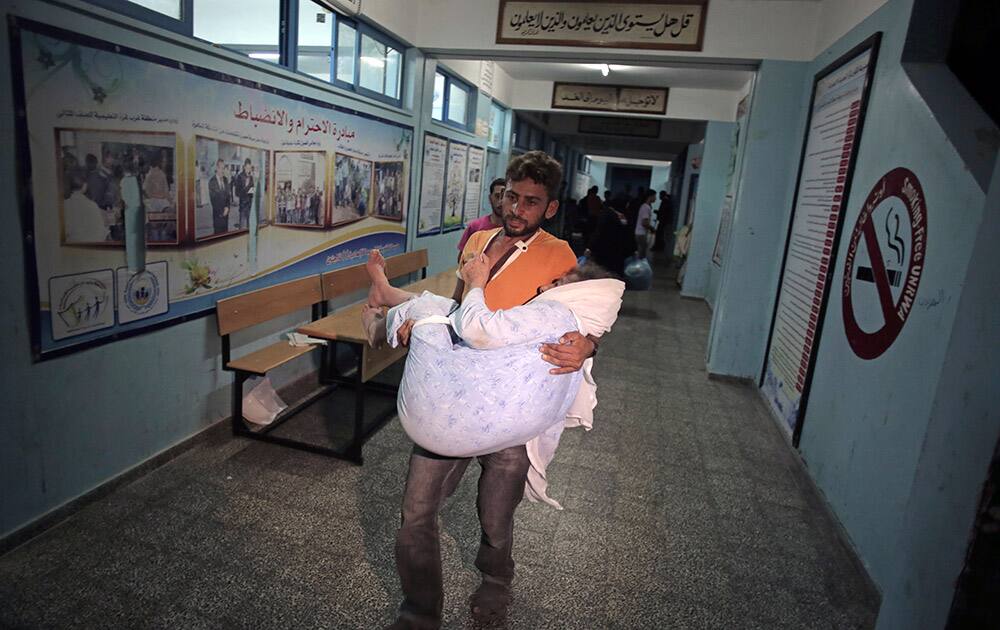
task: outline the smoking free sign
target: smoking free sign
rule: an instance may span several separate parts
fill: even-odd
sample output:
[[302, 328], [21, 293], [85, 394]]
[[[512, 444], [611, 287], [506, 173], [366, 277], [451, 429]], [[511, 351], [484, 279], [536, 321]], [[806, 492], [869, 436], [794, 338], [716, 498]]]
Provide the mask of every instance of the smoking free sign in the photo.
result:
[[879, 357], [891, 346], [901, 331], [913, 307], [923, 269], [927, 235], [926, 212], [923, 190], [915, 174], [905, 168], [896, 168], [884, 175], [869, 193], [851, 235], [843, 277], [843, 316], [847, 340], [858, 357], [869, 360]]

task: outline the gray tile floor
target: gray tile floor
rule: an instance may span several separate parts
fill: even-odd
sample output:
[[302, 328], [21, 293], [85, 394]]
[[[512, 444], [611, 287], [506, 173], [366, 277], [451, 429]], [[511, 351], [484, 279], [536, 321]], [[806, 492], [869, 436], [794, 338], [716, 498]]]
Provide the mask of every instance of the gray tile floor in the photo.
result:
[[[517, 513], [515, 601], [505, 627], [522, 629], [685, 628], [871, 628], [878, 602], [752, 387], [707, 380], [703, 365], [710, 313], [702, 302], [681, 300], [667, 269], [659, 265], [654, 291], [627, 294], [620, 320], [603, 345], [596, 369], [600, 399], [594, 431], [568, 430], [551, 471], [551, 494], [564, 504], [564, 512], [525, 502]], [[394, 421], [366, 446], [366, 464], [359, 467], [274, 446], [224, 437], [203, 444], [79, 512], [60, 525], [0, 558], [0, 628], [380, 628], [391, 622], [400, 596], [392, 551], [409, 445], [405, 435]], [[471, 628], [466, 601], [479, 580], [473, 565], [479, 533], [474, 509], [477, 467], [473, 465], [442, 514], [446, 628]], [[327, 411], [344, 403], [333, 399], [301, 431], [337, 433], [324, 423]]]

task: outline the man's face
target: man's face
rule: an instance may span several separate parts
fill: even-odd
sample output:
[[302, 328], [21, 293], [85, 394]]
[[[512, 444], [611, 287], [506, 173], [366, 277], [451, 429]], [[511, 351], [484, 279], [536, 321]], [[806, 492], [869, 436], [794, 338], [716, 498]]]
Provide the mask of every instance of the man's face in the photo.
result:
[[502, 217], [503, 207], [503, 200], [505, 187], [501, 185], [497, 185], [492, 188], [489, 199], [493, 214], [498, 217]]
[[220, 163], [218, 163], [217, 162], [215, 171], [216, 175], [219, 179], [222, 179], [224, 175], [224, 165]]
[[521, 181], [508, 181], [504, 194], [502, 206], [503, 213], [502, 218], [506, 236], [513, 237], [530, 235], [537, 231], [544, 219], [553, 217], [556, 213], [559, 205], [558, 200], [549, 200], [548, 195], [544, 186], [529, 178]]

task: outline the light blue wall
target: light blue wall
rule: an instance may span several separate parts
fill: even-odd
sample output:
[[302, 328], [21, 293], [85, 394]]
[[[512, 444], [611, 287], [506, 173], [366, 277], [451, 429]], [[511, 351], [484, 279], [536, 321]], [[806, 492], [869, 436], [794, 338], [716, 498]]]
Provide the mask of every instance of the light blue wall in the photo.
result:
[[689, 197], [691, 192], [698, 194], [697, 189], [692, 192], [690, 184], [693, 175], [700, 175], [700, 169], [696, 169], [695, 165], [702, 156], [704, 148], [704, 143], [701, 143], [688, 145], [687, 156], [687, 166], [684, 171], [684, 173], [679, 201], [675, 208], [676, 212], [675, 219], [675, 229], [678, 229], [685, 224], [685, 217], [687, 210]]
[[699, 187], [686, 269], [681, 292], [683, 296], [705, 298], [714, 309], [714, 294], [710, 300], [707, 293], [709, 277], [713, 267], [712, 257], [719, 228], [720, 218], [730, 160], [732, 135], [736, 125], [732, 123], [709, 121], [707, 125], [700, 174]]
[[607, 168], [608, 166], [607, 162], [599, 161], [591, 161], [591, 170], [590, 172], [591, 186], [597, 185], [600, 189], [598, 194], [603, 198], [606, 185]]
[[730, 245], [724, 260], [718, 299], [714, 309], [707, 355], [709, 373], [756, 379], [761, 368], [772, 314], [805, 123], [805, 111], [808, 103], [804, 87], [811, 76], [808, 63], [764, 60], [759, 68], [751, 111], [748, 123], [742, 170], [733, 217]]
[[[898, 338], [884, 354], [873, 360], [858, 359], [845, 338], [840, 291], [832, 290], [817, 354], [817, 361], [800, 447], [806, 463], [885, 595], [878, 628], [943, 627], [970, 533], [975, 507], [998, 431], [995, 389], [997, 381], [996, 271], [997, 191], [992, 191], [992, 217], [983, 222], [985, 196], [899, 64], [912, 6], [911, 0], [892, 0], [817, 58], [808, 71], [810, 76], [876, 31], [884, 33], [850, 198], [844, 216], [845, 235], [854, 227], [864, 198], [883, 174], [895, 167], [907, 167], [920, 179], [926, 198], [927, 220], [926, 257], [915, 306]], [[843, 239], [830, 286], [841, 287], [846, 245]]]
[[662, 190], [667, 190], [669, 193], [669, 186], [670, 166], [653, 166], [652, 169], [650, 179], [650, 187], [658, 192]]

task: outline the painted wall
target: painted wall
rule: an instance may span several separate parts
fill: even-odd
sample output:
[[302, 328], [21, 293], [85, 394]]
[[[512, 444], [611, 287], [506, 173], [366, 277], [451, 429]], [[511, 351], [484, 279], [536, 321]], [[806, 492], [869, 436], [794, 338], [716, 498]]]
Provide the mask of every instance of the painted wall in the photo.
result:
[[681, 294], [686, 297], [704, 297], [714, 309], [715, 296], [708, 297], [708, 277], [714, 265], [712, 257], [718, 232], [730, 161], [732, 135], [736, 127], [735, 123], [709, 122], [706, 129], [694, 223], [691, 234], [691, 240]]
[[[8, 438], [0, 442], [0, 537], [10, 533], [191, 436], [228, 415], [232, 375], [221, 370], [220, 345], [214, 316], [200, 319], [37, 364], [31, 363], [24, 276], [13, 272], [0, 281], [0, 351], [6, 359], [0, 365], [6, 410], [0, 416], [0, 429]], [[120, 16], [68, 0], [78, 11], [71, 11], [41, 0], [21, 0], [4, 5], [11, 14], [250, 79], [414, 127], [414, 156], [421, 155], [424, 128], [483, 147], [486, 140], [428, 123], [428, 117], [355, 96], [350, 93], [216, 47], [171, 34], [149, 35], [146, 27], [122, 27]], [[0, 155], [0, 200], [13, 227], [0, 233], [0, 262], [6, 269], [24, 269], [17, 208], [14, 154], [9, 150]], [[272, 343], [310, 316], [306, 310], [232, 337], [235, 356]], [[428, 62], [420, 52], [410, 48], [406, 56], [406, 101], [418, 104], [418, 111], [430, 111], [423, 69]], [[431, 249], [431, 273], [454, 265], [458, 232], [431, 239], [411, 239], [410, 246]], [[14, 112], [9, 89], [0, 91], [0, 130], [8, 146], [13, 145]], [[317, 365], [298, 360], [270, 375], [277, 386], [315, 370]], [[8, 29], [0, 29], [0, 85], [12, 85]], [[410, 193], [410, 231], [413, 235], [419, 191], [420, 159], [414, 159]]]
[[[814, 61], [809, 70], [810, 76], [877, 30], [884, 34], [850, 197], [844, 217], [846, 235], [854, 226], [863, 200], [883, 173], [902, 165], [918, 176], [926, 196], [927, 220], [926, 254], [916, 304], [898, 338], [884, 354], [873, 360], [858, 359], [846, 341], [840, 291], [831, 294], [818, 351], [816, 368], [800, 448], [806, 463], [884, 594], [878, 628], [943, 627], [967, 543], [975, 507], [998, 431], [995, 391], [997, 367], [996, 348], [996, 254], [985, 253], [996, 234], [997, 176], [993, 175], [992, 214], [984, 223], [984, 194], [899, 64], [913, 0], [891, 0]], [[841, 287], [846, 245], [842, 241], [831, 286]]]
[[607, 162], [596, 160], [592, 160], [590, 174], [591, 186], [597, 185], [600, 189], [598, 194], [603, 198], [605, 189], [607, 188], [606, 183], [608, 164]]
[[650, 179], [650, 187], [658, 192], [662, 190], [669, 190], [670, 167], [665, 165], [660, 166], [654, 166], [652, 169]]
[[724, 259], [718, 299], [714, 309], [707, 354], [709, 373], [756, 379], [762, 364], [773, 308], [798, 165], [808, 97], [803, 88], [812, 76], [807, 63], [764, 60], [758, 72], [751, 114], [747, 123], [747, 137], [731, 232], [730, 246]]

